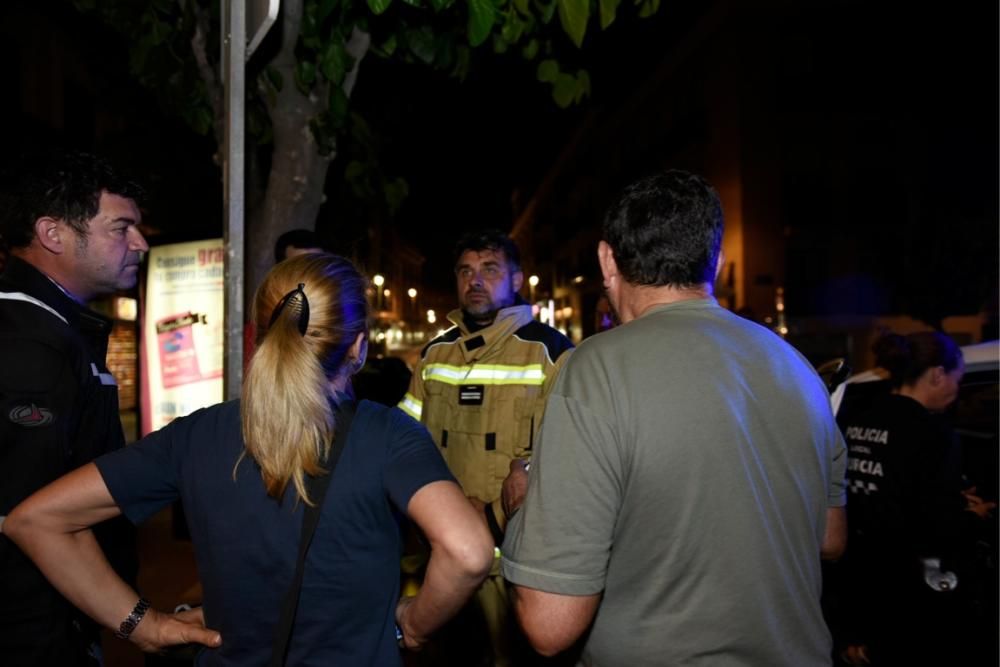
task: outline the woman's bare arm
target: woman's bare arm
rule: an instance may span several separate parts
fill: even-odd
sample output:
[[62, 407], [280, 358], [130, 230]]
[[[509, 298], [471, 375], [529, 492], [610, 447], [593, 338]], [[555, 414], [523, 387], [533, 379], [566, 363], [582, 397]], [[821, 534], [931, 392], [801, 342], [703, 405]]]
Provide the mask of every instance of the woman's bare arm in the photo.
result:
[[[29, 497], [12, 511], [2, 526], [3, 532], [31, 558], [56, 589], [73, 604], [106, 627], [116, 631], [140, 600], [138, 595], [111, 567], [90, 529], [92, 525], [119, 515], [119, 510], [95, 464], [90, 463], [57, 480]], [[145, 651], [154, 651], [171, 645], [196, 642], [209, 646], [221, 645], [220, 634], [205, 628], [201, 611], [178, 615], [163, 614], [150, 609], [132, 632], [130, 639]]]

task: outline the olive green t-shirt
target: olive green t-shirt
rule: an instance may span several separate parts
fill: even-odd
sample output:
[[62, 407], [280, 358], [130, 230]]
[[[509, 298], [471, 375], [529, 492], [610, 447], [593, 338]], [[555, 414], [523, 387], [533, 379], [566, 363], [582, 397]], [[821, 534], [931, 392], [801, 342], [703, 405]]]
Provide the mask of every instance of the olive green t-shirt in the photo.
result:
[[513, 583], [553, 593], [580, 595], [603, 593], [592, 629], [585, 641], [581, 664], [602, 666], [687, 665], [809, 666], [829, 664], [830, 638], [820, 610], [820, 552], [828, 507], [844, 505], [844, 444], [833, 417], [824, 385], [805, 359], [771, 331], [729, 313], [709, 298], [655, 307], [633, 322], [586, 340], [563, 368], [549, 401], [532, 465], [526, 502], [510, 523], [503, 548], [502, 574]]

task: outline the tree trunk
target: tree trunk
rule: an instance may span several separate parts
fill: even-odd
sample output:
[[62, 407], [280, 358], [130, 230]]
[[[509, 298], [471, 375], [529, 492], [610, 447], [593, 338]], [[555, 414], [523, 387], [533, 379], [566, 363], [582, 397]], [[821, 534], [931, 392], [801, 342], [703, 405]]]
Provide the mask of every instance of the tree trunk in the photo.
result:
[[[276, 239], [286, 231], [298, 228], [313, 229], [322, 200], [327, 170], [334, 155], [320, 156], [308, 122], [326, 107], [326, 86], [318, 86], [307, 96], [302, 94], [294, 83], [296, 60], [293, 52], [299, 34], [302, 12], [302, 0], [293, 0], [282, 3], [282, 46], [270, 66], [279, 72], [284, 82], [270, 110], [273, 133], [272, 160], [265, 193], [259, 205], [248, 211], [246, 245], [245, 292], [248, 303], [264, 276], [274, 263], [273, 250]], [[255, 197], [249, 196], [248, 201], [254, 201]]]
[[[327, 109], [329, 91], [327, 82], [317, 84], [308, 96], [302, 94], [294, 82], [296, 62], [294, 50], [299, 33], [302, 13], [302, 0], [286, 0], [282, 5], [282, 47], [270, 66], [279, 72], [284, 83], [269, 109], [273, 132], [273, 151], [266, 189], [261, 198], [258, 193], [248, 193], [245, 280], [245, 296], [248, 306], [257, 287], [274, 262], [273, 246], [280, 234], [293, 229], [314, 229], [319, 209], [323, 202], [326, 175], [335, 153], [321, 156], [309, 124], [310, 120]], [[354, 66], [345, 79], [343, 87], [349, 98], [360, 64], [370, 45], [370, 36], [356, 28], [347, 44], [348, 53], [354, 58]]]
[[[280, 103], [277, 112], [283, 116], [274, 125], [274, 147], [266, 191], [258, 205], [248, 210], [247, 245], [245, 275], [246, 296], [250, 299], [264, 276], [274, 263], [273, 249], [277, 238], [283, 233], [292, 229], [314, 229], [318, 212], [323, 199], [325, 180], [332, 155], [326, 157], [320, 156], [308, 124], [311, 115], [302, 104], [284, 108]], [[255, 198], [248, 196], [248, 202]]]

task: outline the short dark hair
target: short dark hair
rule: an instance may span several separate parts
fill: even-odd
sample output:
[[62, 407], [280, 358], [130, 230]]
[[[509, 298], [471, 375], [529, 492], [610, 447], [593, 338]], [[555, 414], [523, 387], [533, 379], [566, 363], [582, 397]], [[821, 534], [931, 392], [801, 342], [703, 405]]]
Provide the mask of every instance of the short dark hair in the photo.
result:
[[611, 246], [618, 269], [626, 281], [634, 285], [688, 287], [713, 282], [721, 244], [723, 221], [721, 203], [717, 193], [702, 177], [680, 170], [671, 170], [645, 178], [626, 188], [609, 210], [603, 224], [603, 239]]
[[878, 365], [890, 372], [890, 386], [897, 388], [915, 383], [927, 369], [940, 366], [947, 372], [953, 371], [962, 360], [962, 352], [958, 345], [948, 335], [935, 331], [925, 331], [905, 335], [886, 333], [877, 340], [873, 347]]
[[495, 252], [503, 252], [512, 271], [521, 271], [520, 253], [515, 243], [502, 231], [495, 229], [487, 229], [468, 232], [461, 237], [456, 244], [454, 252], [454, 264], [457, 269], [457, 264], [462, 255], [468, 251], [481, 252], [487, 250]]
[[289, 247], [300, 248], [323, 248], [323, 245], [315, 232], [305, 229], [295, 229], [284, 233], [277, 240], [274, 247], [275, 262], [278, 263], [285, 259], [285, 252]]
[[80, 238], [87, 239], [88, 223], [99, 211], [101, 194], [105, 192], [133, 200], [139, 205], [144, 194], [142, 187], [115, 170], [104, 158], [85, 152], [57, 152], [28, 157], [20, 161], [3, 180], [3, 203], [0, 207], [0, 236], [9, 248], [27, 247], [35, 236], [34, 224], [39, 218], [46, 217], [63, 220], [73, 228]]

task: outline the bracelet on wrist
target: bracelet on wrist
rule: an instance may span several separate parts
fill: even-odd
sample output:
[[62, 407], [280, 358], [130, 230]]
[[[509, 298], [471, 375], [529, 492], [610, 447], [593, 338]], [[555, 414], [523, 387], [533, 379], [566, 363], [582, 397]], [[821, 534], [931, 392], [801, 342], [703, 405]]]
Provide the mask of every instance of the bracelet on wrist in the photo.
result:
[[135, 606], [126, 618], [123, 620], [115, 634], [117, 638], [125, 640], [129, 637], [141, 621], [150, 607], [150, 603], [144, 598], [140, 597]]

